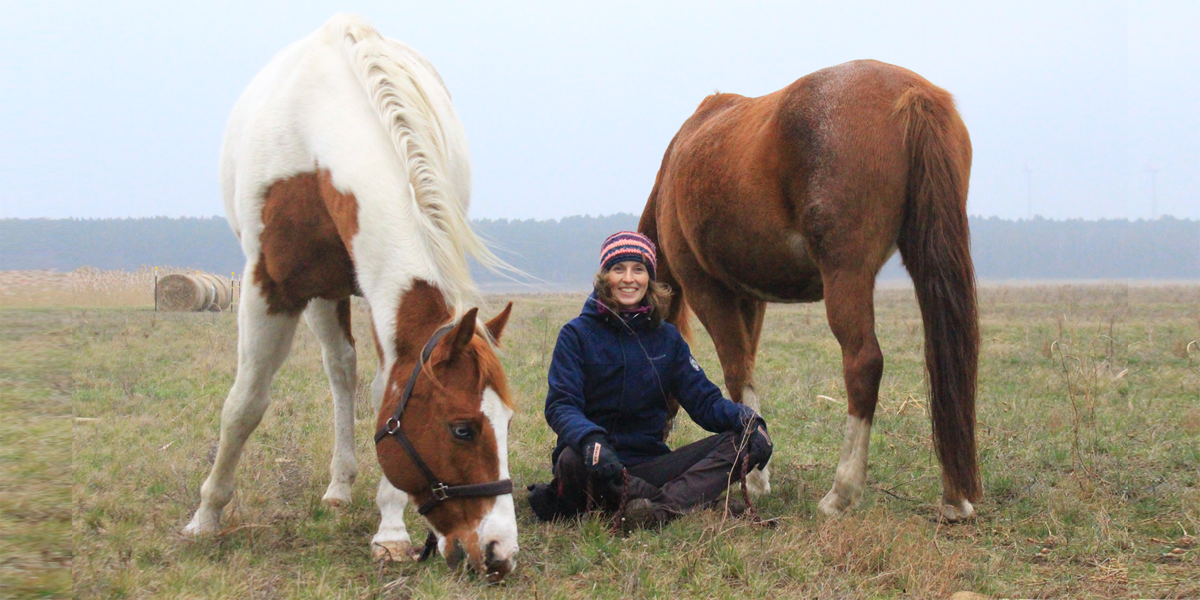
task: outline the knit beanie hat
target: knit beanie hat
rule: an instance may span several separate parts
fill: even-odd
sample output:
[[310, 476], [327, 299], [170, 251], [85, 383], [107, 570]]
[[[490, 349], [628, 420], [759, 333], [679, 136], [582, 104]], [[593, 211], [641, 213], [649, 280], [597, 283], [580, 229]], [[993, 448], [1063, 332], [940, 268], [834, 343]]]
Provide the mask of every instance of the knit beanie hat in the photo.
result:
[[655, 278], [656, 256], [656, 248], [654, 243], [644, 235], [636, 232], [622, 231], [609, 236], [602, 245], [600, 256], [600, 270], [605, 271], [620, 262], [632, 260], [643, 263], [646, 267], [652, 280]]

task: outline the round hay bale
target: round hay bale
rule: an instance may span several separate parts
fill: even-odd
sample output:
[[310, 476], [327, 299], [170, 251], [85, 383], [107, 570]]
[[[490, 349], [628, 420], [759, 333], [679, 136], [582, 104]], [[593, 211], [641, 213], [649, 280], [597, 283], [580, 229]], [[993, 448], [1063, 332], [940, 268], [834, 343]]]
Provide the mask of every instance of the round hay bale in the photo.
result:
[[208, 302], [202, 310], [215, 311], [224, 311], [230, 309], [232, 301], [232, 289], [231, 282], [227, 279], [220, 276], [208, 274], [199, 274], [194, 276], [205, 290]]
[[157, 293], [158, 306], [161, 311], [218, 311], [227, 310], [231, 307], [232, 293], [230, 282], [218, 276], [207, 274], [188, 275], [184, 274], [170, 274], [159, 279]]

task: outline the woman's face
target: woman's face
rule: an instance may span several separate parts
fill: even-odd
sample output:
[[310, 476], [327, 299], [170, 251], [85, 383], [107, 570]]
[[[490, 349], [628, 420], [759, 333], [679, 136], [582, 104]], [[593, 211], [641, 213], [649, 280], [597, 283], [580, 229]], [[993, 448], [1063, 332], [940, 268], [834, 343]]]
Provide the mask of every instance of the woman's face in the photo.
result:
[[636, 308], [645, 296], [650, 282], [649, 274], [644, 264], [638, 261], [631, 260], [617, 263], [606, 273], [606, 279], [613, 297], [622, 308]]

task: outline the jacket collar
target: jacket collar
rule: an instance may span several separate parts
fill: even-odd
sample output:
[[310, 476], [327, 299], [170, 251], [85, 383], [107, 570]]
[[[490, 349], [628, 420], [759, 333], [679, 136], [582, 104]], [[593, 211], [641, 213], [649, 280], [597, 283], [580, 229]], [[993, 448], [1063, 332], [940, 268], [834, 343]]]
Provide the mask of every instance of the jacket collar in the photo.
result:
[[621, 330], [627, 326], [635, 330], [641, 330], [649, 328], [652, 323], [649, 307], [640, 307], [634, 311], [615, 313], [596, 298], [596, 294], [593, 291], [585, 302], [581, 315], [604, 323], [614, 329]]

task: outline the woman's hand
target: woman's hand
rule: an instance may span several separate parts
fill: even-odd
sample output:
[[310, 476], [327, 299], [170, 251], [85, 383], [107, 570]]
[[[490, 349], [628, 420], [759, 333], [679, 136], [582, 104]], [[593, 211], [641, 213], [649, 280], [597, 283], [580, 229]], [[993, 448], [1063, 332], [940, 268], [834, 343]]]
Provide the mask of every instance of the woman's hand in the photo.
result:
[[594, 433], [587, 436], [582, 440], [581, 447], [583, 461], [589, 477], [602, 483], [617, 485], [621, 483], [623, 466], [610, 446], [606, 436], [602, 433]]
[[773, 444], [768, 434], [765, 420], [760, 416], [755, 416], [743, 431], [743, 437], [748, 436], [747, 445], [747, 454], [749, 458], [749, 468], [752, 469], [765, 467], [769, 461], [773, 452]]

